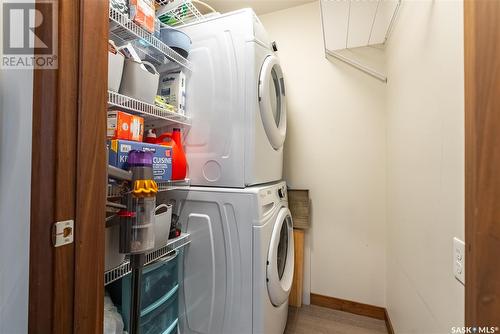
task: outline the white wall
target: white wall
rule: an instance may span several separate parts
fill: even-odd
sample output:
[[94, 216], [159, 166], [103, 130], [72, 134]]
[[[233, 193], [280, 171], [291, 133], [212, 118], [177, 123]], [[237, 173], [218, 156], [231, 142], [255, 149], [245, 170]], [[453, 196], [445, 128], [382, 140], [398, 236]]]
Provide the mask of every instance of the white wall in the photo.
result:
[[391, 319], [397, 333], [449, 333], [452, 326], [462, 326], [464, 321], [464, 288], [452, 275], [452, 236], [464, 238], [464, 118], [463, 37], [463, 5], [461, 1], [408, 1], [403, 3], [387, 49], [388, 83], [387, 87], [388, 125], [388, 276], [387, 305]]
[[[28, 323], [29, 247], [30, 213], [31, 161], [32, 99], [32, 90], [33, 72], [29, 70], [0, 70], [0, 333], [11, 334], [27, 334]], [[0, 23], [0, 35], [2, 31]]]
[[385, 306], [385, 254], [386, 250], [385, 229], [386, 220], [385, 139], [385, 85], [369, 76], [341, 63], [333, 63], [325, 59], [322, 35], [319, 3], [316, 2], [260, 16], [262, 21], [272, 39], [276, 40], [286, 81], [288, 110], [288, 131], [285, 149], [285, 178], [291, 188], [309, 188], [312, 201], [312, 227], [306, 239], [306, 248], [310, 249], [310, 263], [306, 257], [306, 267], [305, 290], [314, 293]]

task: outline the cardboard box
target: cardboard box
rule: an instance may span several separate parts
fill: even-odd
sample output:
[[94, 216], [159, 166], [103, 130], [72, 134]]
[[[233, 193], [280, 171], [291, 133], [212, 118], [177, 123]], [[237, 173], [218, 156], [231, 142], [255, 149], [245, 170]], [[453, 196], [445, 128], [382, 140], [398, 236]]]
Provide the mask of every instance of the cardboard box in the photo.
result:
[[108, 140], [109, 154], [109, 164], [122, 169], [128, 169], [127, 158], [128, 160], [128, 152], [132, 150], [138, 150], [153, 152], [153, 172], [155, 181], [167, 181], [171, 180], [172, 170], [172, 148], [169, 146], [165, 146], [140, 142], [121, 140]]
[[176, 71], [178, 72], [173, 72], [162, 74], [160, 78], [160, 82], [157, 94], [165, 98], [166, 102], [174, 107], [178, 113], [184, 115], [185, 113], [186, 89], [186, 77], [183, 71]]
[[129, 114], [122, 111], [114, 110], [108, 111], [107, 120], [107, 135], [108, 139], [121, 139], [126, 140], [141, 141], [143, 140], [144, 124], [144, 119], [141, 117]]
[[149, 32], [153, 33], [155, 28], [155, 10], [154, 3], [150, 0], [130, 0], [129, 4], [130, 4], [129, 12], [130, 14], [130, 18], [139, 25]]

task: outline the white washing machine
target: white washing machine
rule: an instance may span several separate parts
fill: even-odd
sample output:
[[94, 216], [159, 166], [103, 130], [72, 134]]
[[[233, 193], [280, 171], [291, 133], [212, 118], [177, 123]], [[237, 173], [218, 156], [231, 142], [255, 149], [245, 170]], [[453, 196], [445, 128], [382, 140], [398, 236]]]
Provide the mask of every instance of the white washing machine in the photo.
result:
[[286, 325], [288, 308], [288, 297], [292, 283], [294, 262], [293, 235], [292, 219], [287, 203], [285, 182], [279, 182], [245, 189], [193, 187], [189, 190], [178, 190], [166, 193], [171, 202], [175, 202], [183, 230], [191, 235], [191, 244], [185, 250], [182, 270], [184, 277], [183, 285], [180, 291], [180, 321], [181, 333], [226, 334], [282, 334]]
[[286, 133], [286, 107], [283, 74], [273, 45], [260, 21], [251, 9], [245, 9], [210, 18], [201, 22], [188, 25], [181, 28], [192, 38], [192, 48], [189, 58], [195, 67], [187, 83], [186, 110], [192, 118], [192, 127], [185, 139], [186, 152], [189, 163], [189, 177], [193, 186], [241, 187], [277, 181], [282, 179], [283, 149]]

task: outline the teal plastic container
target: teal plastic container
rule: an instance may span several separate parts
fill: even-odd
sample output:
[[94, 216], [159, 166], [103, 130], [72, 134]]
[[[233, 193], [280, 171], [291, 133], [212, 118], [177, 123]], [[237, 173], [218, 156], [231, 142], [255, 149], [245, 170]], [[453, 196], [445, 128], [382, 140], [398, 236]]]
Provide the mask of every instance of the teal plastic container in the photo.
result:
[[[152, 312], [156, 308], [161, 307], [173, 294], [177, 300], [178, 280], [178, 253], [176, 252], [174, 256], [169, 258], [165, 261], [160, 260], [143, 268], [141, 299], [141, 325], [143, 321], [143, 317]], [[108, 290], [114, 303], [118, 306], [123, 318], [126, 330], [129, 326], [130, 308], [130, 302], [131, 298], [130, 294], [131, 278], [130, 274], [111, 284]], [[175, 317], [177, 319], [177, 311]], [[158, 333], [163, 334], [163, 332]]]
[[166, 334], [175, 333], [174, 330], [177, 326], [178, 318], [178, 285], [171, 292], [146, 309], [141, 312], [140, 327], [140, 334]]

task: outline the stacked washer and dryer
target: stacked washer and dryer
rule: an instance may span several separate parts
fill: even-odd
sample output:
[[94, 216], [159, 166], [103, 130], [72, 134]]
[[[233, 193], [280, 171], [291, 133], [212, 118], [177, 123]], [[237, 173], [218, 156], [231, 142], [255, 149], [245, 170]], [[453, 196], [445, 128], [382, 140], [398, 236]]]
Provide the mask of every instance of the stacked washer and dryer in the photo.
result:
[[192, 119], [192, 127], [185, 139], [186, 152], [189, 163], [189, 175], [192, 185], [189, 190], [178, 190], [168, 193], [169, 199], [174, 202], [183, 230], [191, 234], [192, 243], [185, 251], [183, 265], [184, 282], [181, 291], [181, 333], [232, 334], [281, 334], [284, 330], [287, 318], [289, 292], [292, 284], [294, 259], [292, 218], [288, 206], [286, 185], [282, 180], [283, 148], [286, 132], [285, 86], [278, 58], [275, 54], [276, 46], [269, 38], [262, 24], [251, 9], [243, 9], [182, 27], [193, 41], [190, 58], [195, 67], [188, 83], [187, 105]]

